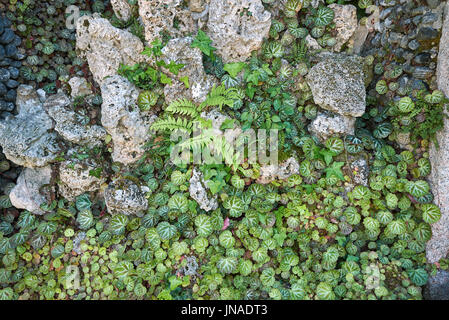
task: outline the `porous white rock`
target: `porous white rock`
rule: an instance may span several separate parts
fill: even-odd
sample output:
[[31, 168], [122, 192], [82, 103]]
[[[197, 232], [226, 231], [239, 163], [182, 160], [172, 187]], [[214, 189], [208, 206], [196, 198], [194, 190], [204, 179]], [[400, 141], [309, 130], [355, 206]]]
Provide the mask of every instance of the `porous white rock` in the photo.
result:
[[82, 16], [77, 20], [76, 39], [76, 47], [80, 57], [88, 60], [89, 67], [95, 81], [101, 85], [105, 78], [116, 74], [120, 64], [129, 65], [133, 65], [146, 60], [145, 56], [140, 53], [145, 49], [139, 38], [127, 31], [113, 27], [107, 19], [101, 18], [97, 13], [92, 16]]
[[[81, 160], [73, 158], [62, 162], [59, 168], [59, 191], [63, 197], [71, 201], [75, 200], [76, 197], [87, 192], [94, 192], [98, 191], [103, 183], [107, 180], [101, 172], [100, 179], [90, 174], [91, 170], [96, 170], [99, 166], [95, 159], [89, 158]], [[68, 155], [70, 156], [71, 152], [69, 150]]]
[[132, 8], [130, 4], [129, 4], [127, 0], [110, 0], [114, 12], [117, 17], [121, 20], [126, 22], [127, 21], [132, 17]]
[[[138, 0], [139, 10], [139, 14], [143, 22], [145, 29], [145, 38], [148, 44], [150, 44], [157, 38], [161, 38], [160, 32], [163, 32], [173, 38], [183, 37], [191, 33], [193, 34], [197, 32], [197, 27], [188, 9], [183, 7], [183, 0]], [[175, 17], [177, 20], [177, 27], [174, 27], [174, 23]]]
[[54, 127], [53, 121], [44, 110], [37, 94], [31, 87], [22, 85], [17, 89], [17, 103], [19, 114], [15, 116], [10, 115], [0, 122], [0, 145], [3, 149], [3, 152], [8, 159], [18, 165], [31, 168], [44, 166], [51, 162], [58, 154], [61, 150], [61, 146], [58, 143], [57, 134], [51, 131]]
[[120, 76], [116, 75], [105, 79], [101, 87], [103, 102], [101, 110], [101, 121], [103, 126], [112, 138], [113, 146], [112, 159], [123, 164], [131, 164], [139, 160], [145, 151], [144, 146], [150, 136], [149, 130], [151, 125], [157, 117], [147, 112], [141, 112], [136, 102], [139, 94], [138, 89], [126, 79]]
[[310, 51], [320, 50], [323, 48], [321, 47], [316, 39], [309, 35], [307, 35], [305, 39], [305, 42], [307, 49], [312, 50]]
[[222, 113], [216, 108], [209, 111], [205, 111], [201, 113], [201, 117], [206, 120], [210, 120], [212, 125], [211, 126], [211, 130], [213, 130], [215, 135], [220, 136], [224, 136], [228, 143], [234, 143], [239, 136], [242, 132], [242, 129], [239, 127], [234, 125], [234, 127], [224, 130], [220, 129], [223, 124], [226, 120], [230, 120], [231, 118], [227, 116]]
[[[214, 77], [205, 73], [202, 60], [202, 52], [197, 48], [191, 48], [191, 44], [193, 40], [190, 36], [183, 38], [178, 38], [169, 40], [165, 47], [161, 50], [163, 54], [162, 59], [168, 64], [172, 61], [175, 63], [184, 65], [184, 67], [180, 69], [178, 75], [170, 73], [170, 77], [172, 78], [172, 84], [167, 84], [164, 89], [164, 93], [166, 102], [169, 103], [174, 100], [182, 98], [186, 98], [197, 103], [203, 102], [215, 82]], [[185, 84], [180, 79], [185, 77], [188, 77], [190, 87], [186, 88]]]
[[[204, 11], [205, 7], [206, 7], [206, 0], [189, 0], [189, 9], [190, 11], [199, 13]], [[210, 1], [208, 0], [207, 0], [208, 3]]]
[[329, 112], [319, 112], [317, 116], [311, 123], [308, 128], [311, 133], [316, 136], [322, 141], [326, 140], [332, 136], [349, 135], [353, 135], [354, 133], [355, 118], [351, 117], [344, 116], [337, 114]]
[[213, 42], [213, 46], [217, 48], [217, 53], [222, 57], [224, 62], [243, 61], [250, 57], [252, 51], [258, 50], [261, 48], [264, 38], [268, 38], [269, 30], [271, 26], [271, 13], [265, 10], [261, 0], [211, 0], [209, 10], [208, 32], [207, 33]]
[[334, 16], [333, 23], [335, 23], [335, 29], [337, 33], [335, 37], [336, 43], [333, 47], [333, 51], [340, 52], [344, 44], [351, 38], [355, 31], [358, 25], [357, 14], [357, 8], [353, 5], [342, 5], [333, 3], [328, 6], [334, 11]]
[[119, 179], [111, 182], [105, 190], [104, 194], [106, 207], [108, 212], [113, 215], [117, 214], [132, 215], [143, 216], [148, 207], [148, 201], [145, 196], [145, 193], [149, 191], [149, 187], [141, 187], [137, 185], [132, 181], [128, 179]]
[[77, 77], [72, 77], [68, 82], [70, 86], [71, 90], [71, 97], [74, 98], [81, 96], [86, 96], [92, 94], [92, 90], [90, 85], [85, 78]]
[[43, 215], [45, 213], [40, 207], [40, 205], [47, 202], [48, 195], [42, 194], [41, 191], [42, 186], [49, 184], [51, 180], [52, 170], [50, 166], [44, 166], [46, 167], [34, 168], [24, 168], [19, 176], [16, 186], [11, 191], [9, 195], [12, 205], [19, 209], [25, 209], [32, 213], [39, 215]]
[[200, 171], [195, 168], [194, 167], [190, 181], [189, 190], [191, 198], [195, 200], [199, 204], [200, 208], [206, 211], [216, 210], [218, 207], [217, 195], [213, 196], [209, 195], [207, 190], [206, 183], [204, 180], [203, 175]]
[[51, 96], [45, 101], [44, 108], [48, 114], [55, 122], [55, 130], [66, 140], [76, 144], [85, 145], [92, 147], [101, 145], [102, 142], [107, 133], [105, 129], [97, 125], [90, 125], [81, 123], [81, 116], [74, 111], [71, 107], [71, 100], [62, 92]]
[[319, 63], [312, 67], [306, 77], [307, 82], [313, 94], [314, 102], [322, 108], [342, 115], [354, 117], [359, 117], [364, 114], [366, 106], [366, 96], [364, 66], [364, 59], [356, 55], [332, 54], [324, 57]]
[[356, 157], [351, 156], [349, 160], [350, 162], [350, 168], [352, 172], [352, 182], [357, 185], [361, 185], [368, 186], [369, 172], [369, 165], [366, 159], [361, 157], [356, 158]]
[[295, 174], [299, 174], [299, 162], [293, 157], [291, 157], [282, 163], [278, 165], [270, 164], [272, 165], [264, 165], [260, 167], [260, 175], [258, 179], [257, 178], [257, 183], [266, 184], [270, 183], [276, 179], [283, 180], [287, 179], [291, 176]]

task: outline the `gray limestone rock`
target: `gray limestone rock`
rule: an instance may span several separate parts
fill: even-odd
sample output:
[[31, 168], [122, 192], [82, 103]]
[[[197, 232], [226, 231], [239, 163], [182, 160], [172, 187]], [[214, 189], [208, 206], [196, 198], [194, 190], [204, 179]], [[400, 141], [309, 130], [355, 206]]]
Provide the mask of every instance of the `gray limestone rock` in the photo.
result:
[[299, 174], [299, 162], [293, 157], [291, 157], [279, 165], [270, 164], [272, 165], [264, 165], [260, 167], [260, 177], [257, 179], [257, 183], [266, 184], [270, 183], [277, 179], [283, 180], [287, 179], [292, 175]]
[[81, 96], [86, 96], [92, 94], [92, 90], [90, 85], [85, 78], [78, 77], [74, 77], [70, 79], [68, 83], [69, 83], [71, 90], [71, 97], [74, 98]]
[[[265, 10], [260, 0], [210, 0], [208, 28], [208, 34], [217, 50], [218, 54], [222, 57], [224, 62], [244, 61], [250, 57], [252, 51], [260, 49], [264, 38], [267, 38], [271, 24], [271, 13]], [[251, 15], [247, 14], [251, 11]]]
[[[449, 118], [444, 118], [444, 128], [438, 132], [436, 138], [439, 145], [438, 150], [434, 144], [432, 144], [429, 151], [429, 157], [432, 167], [430, 178], [430, 182], [435, 204], [438, 205], [441, 211], [441, 219], [437, 222], [431, 225], [432, 229], [432, 237], [427, 244], [426, 251], [427, 260], [431, 263], [436, 262], [447, 255], [449, 251], [449, 155]], [[438, 88], [444, 92], [446, 96], [449, 96], [449, 4], [447, 4], [445, 14], [442, 36], [440, 42], [438, 60], [437, 74]]]
[[55, 130], [66, 140], [79, 145], [86, 145], [92, 147], [101, 145], [102, 141], [106, 135], [106, 130], [100, 126], [96, 125], [90, 125], [81, 123], [86, 120], [80, 115], [71, 109], [71, 100], [63, 93], [59, 93], [49, 97], [44, 104], [44, 108], [48, 114], [56, 123]]
[[125, 65], [133, 65], [137, 63], [145, 61], [146, 57], [140, 53], [145, 49], [139, 38], [127, 31], [113, 27], [107, 19], [101, 18], [97, 13], [92, 16], [83, 16], [77, 20], [76, 41], [76, 47], [80, 57], [87, 60], [94, 79], [98, 83], [101, 85], [105, 78], [116, 74], [121, 63]]
[[332, 136], [339, 135], [343, 136], [346, 135], [353, 135], [354, 133], [355, 118], [332, 113], [328, 112], [319, 112], [317, 116], [311, 123], [308, 128], [311, 133], [319, 138], [323, 142]]
[[109, 184], [104, 193], [105, 201], [108, 212], [113, 215], [117, 214], [132, 215], [143, 216], [148, 207], [148, 201], [145, 197], [145, 193], [149, 191], [149, 187], [140, 187], [130, 180], [126, 179], [120, 179], [114, 181]]
[[193, 170], [192, 176], [189, 182], [190, 182], [189, 190], [191, 198], [195, 200], [199, 204], [200, 208], [206, 211], [216, 210], [218, 207], [217, 195], [212, 197], [208, 195], [206, 184], [204, 180], [203, 175], [200, 171], [195, 168]]
[[340, 52], [344, 44], [351, 38], [355, 31], [358, 25], [357, 14], [357, 8], [353, 5], [348, 5], [332, 4], [327, 7], [332, 9], [335, 15], [333, 21], [336, 27], [335, 28], [337, 33], [335, 37], [337, 42], [333, 47], [333, 51]]
[[71, 201], [75, 200], [76, 197], [87, 192], [95, 192], [99, 190], [101, 186], [106, 180], [103, 174], [98, 178], [90, 174], [90, 171], [99, 167], [99, 164], [95, 160], [90, 158], [82, 160], [78, 160], [74, 158], [73, 159], [62, 162], [59, 168], [59, 178], [60, 182], [59, 187], [60, 192], [63, 197]]
[[311, 69], [306, 77], [307, 82], [311, 89], [315, 103], [324, 109], [346, 116], [359, 117], [364, 114], [366, 105], [365, 100], [366, 99], [364, 68], [364, 63], [363, 58], [356, 56], [350, 56], [342, 54], [329, 55], [313, 67]]
[[45, 167], [37, 168], [24, 168], [19, 177], [16, 185], [11, 191], [9, 195], [12, 205], [19, 209], [24, 209], [38, 215], [42, 215], [45, 213], [40, 207], [41, 204], [47, 201], [46, 195], [42, 194], [40, 190], [42, 186], [50, 183], [52, 171], [50, 165]]
[[3, 152], [8, 159], [18, 165], [31, 168], [45, 166], [55, 158], [61, 150], [57, 140], [57, 134], [51, 131], [54, 127], [53, 121], [44, 110], [39, 98], [36, 93], [32, 88], [25, 86], [20, 86], [18, 90], [18, 104], [19, 114], [15, 116], [10, 115], [0, 122], [0, 145], [3, 149]]
[[113, 160], [125, 164], [130, 164], [138, 161], [144, 152], [144, 144], [148, 141], [150, 133], [149, 129], [151, 125], [157, 117], [146, 112], [141, 112], [136, 103], [139, 94], [138, 89], [125, 78], [116, 75], [108, 78], [107, 77], [101, 87], [103, 102], [101, 112], [101, 120], [103, 126], [112, 138], [113, 144], [113, 149], [112, 156]]
[[[196, 103], [200, 103], [204, 101], [207, 95], [215, 83], [214, 77], [206, 74], [203, 67], [202, 52], [197, 48], [191, 48], [191, 44], [193, 40], [191, 37], [187, 37], [169, 40], [165, 47], [162, 50], [164, 61], [168, 64], [172, 61], [178, 64], [183, 64], [184, 68], [180, 69], [178, 75], [170, 74], [172, 80], [172, 84], [167, 84], [164, 89], [164, 93], [166, 102], [169, 103], [176, 99], [185, 98], [192, 100]], [[189, 81], [190, 87], [186, 88], [185, 84], [180, 80], [184, 77], [188, 77]]]

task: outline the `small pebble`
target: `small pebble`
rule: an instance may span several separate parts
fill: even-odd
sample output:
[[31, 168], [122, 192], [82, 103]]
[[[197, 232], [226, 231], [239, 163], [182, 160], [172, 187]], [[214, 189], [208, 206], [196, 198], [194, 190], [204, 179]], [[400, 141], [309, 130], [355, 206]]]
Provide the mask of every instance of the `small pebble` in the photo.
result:
[[14, 67], [9, 67], [8, 70], [10, 74], [10, 78], [15, 79], [17, 79], [19, 77], [20, 73], [19, 69]]
[[11, 79], [6, 82], [6, 86], [10, 89], [12, 89], [16, 88], [20, 85], [18, 81]]
[[13, 111], [15, 107], [14, 103], [10, 102], [8, 102], [0, 100], [0, 111], [4, 111], [11, 112]]
[[416, 51], [419, 47], [420, 45], [418, 41], [417, 40], [413, 40], [409, 42], [408, 45], [408, 46], [411, 50]]
[[425, 24], [431, 24], [438, 20], [436, 19], [438, 18], [436, 14], [432, 13], [426, 13], [422, 18], [422, 23]]
[[0, 68], [0, 82], [5, 82], [9, 80], [11, 75], [9, 71], [5, 68]]
[[417, 40], [429, 40], [436, 39], [438, 36], [438, 31], [430, 27], [423, 27], [419, 29], [417, 37]]
[[431, 61], [431, 57], [430, 53], [424, 52], [415, 56], [413, 60], [414, 63], [419, 64], [421, 65], [430, 63]]
[[11, 102], [15, 102], [16, 98], [16, 91], [12, 89], [8, 91], [4, 98], [6, 100], [4, 101]]
[[422, 18], [421, 16], [417, 16], [412, 19], [413, 25], [414, 23], [417, 27], [420, 23]]
[[429, 68], [427, 67], [419, 66], [415, 68], [413, 72], [413, 77], [417, 78], [418, 79], [426, 79], [432, 76], [433, 75], [433, 71]]
[[2, 96], [6, 95], [7, 91], [8, 91], [6, 87], [3, 83], [0, 82], [0, 97], [4, 97]]
[[18, 51], [17, 52], [17, 47], [12, 44], [9, 44], [5, 46], [5, 56], [10, 58], [14, 58], [16, 55]]
[[10, 29], [6, 29], [0, 37], [0, 44], [8, 44], [15, 40], [15, 36], [14, 32]]

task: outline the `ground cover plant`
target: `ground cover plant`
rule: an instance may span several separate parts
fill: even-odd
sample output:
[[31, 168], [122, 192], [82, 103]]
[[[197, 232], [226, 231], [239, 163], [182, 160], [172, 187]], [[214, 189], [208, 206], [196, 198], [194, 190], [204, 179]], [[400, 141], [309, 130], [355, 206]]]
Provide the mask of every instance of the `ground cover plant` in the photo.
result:
[[[12, 208], [7, 191], [0, 199], [0, 299], [279, 299], [310, 300], [355, 299], [422, 299], [424, 286], [436, 267], [426, 262], [425, 247], [432, 234], [430, 225], [440, 220], [441, 212], [435, 204], [427, 178], [432, 171], [428, 150], [437, 132], [442, 128], [447, 100], [442, 92], [428, 87], [402, 91], [397, 81], [404, 71], [400, 64], [378, 54], [369, 54], [363, 57], [368, 83], [365, 115], [356, 119], [354, 135], [333, 136], [320, 140], [309, 132], [309, 126], [319, 111], [305, 77], [316, 63], [314, 50], [307, 46], [306, 37], [311, 36], [324, 48], [334, 47], [335, 41], [334, 11], [322, 3], [314, 9], [310, 1], [288, 0], [283, 2], [281, 15], [274, 20], [260, 52], [254, 52], [246, 62], [225, 63], [215, 49], [210, 38], [201, 30], [194, 34], [191, 47], [201, 49], [205, 71], [219, 80], [202, 104], [182, 98], [166, 104], [163, 88], [185, 66], [174, 61], [166, 62], [159, 58], [168, 39], [161, 37], [147, 46], [142, 53], [155, 62], [120, 66], [119, 73], [142, 90], [137, 101], [140, 111], [156, 111], [159, 117], [150, 128], [155, 133], [147, 143], [145, 155], [132, 168], [109, 162], [110, 142], [107, 138], [103, 146], [70, 156], [80, 159], [95, 158], [99, 161], [90, 175], [99, 176], [105, 171], [124, 184], [130, 182], [147, 188], [148, 209], [142, 217], [107, 213], [104, 202], [93, 199], [86, 193], [71, 201], [57, 196], [40, 207], [47, 213], [41, 216]], [[293, 157], [299, 162], [299, 171], [285, 179], [275, 179], [267, 184], [260, 184], [261, 166], [247, 161], [240, 163], [232, 156], [231, 147], [224, 137], [211, 134], [189, 139], [181, 146], [188, 150], [214, 150], [224, 157], [222, 164], [174, 164], [169, 157], [177, 143], [169, 137], [178, 130], [190, 133], [197, 127], [208, 129], [213, 125], [201, 114], [217, 109], [228, 117], [220, 129], [276, 129], [279, 133], [279, 163]], [[216, 199], [218, 207], [205, 212], [189, 194], [190, 180], [195, 171], [200, 172], [206, 182], [209, 198]], [[33, 66], [47, 63], [31, 56], [27, 60], [31, 67], [22, 68], [23, 77], [46, 79], [45, 90], [54, 90], [57, 76], [65, 72], [56, 64], [33, 74]], [[51, 46], [42, 38], [40, 49], [47, 57], [63, 45]], [[371, 0], [353, 1], [362, 17]], [[366, 160], [368, 173], [352, 164], [359, 159]], [[407, 149], [401, 148], [397, 141], [408, 134]], [[120, 26], [138, 29], [136, 19]], [[275, 0], [262, 0], [267, 7], [277, 5]], [[0, 172], [9, 170], [7, 162], [1, 161]], [[193, 85], [188, 77], [181, 80], [186, 88]], [[25, 26], [21, 32], [29, 34], [34, 32]], [[447, 261], [443, 259], [439, 265], [447, 269]], [[83, 66], [82, 61], [75, 60], [74, 65]], [[54, 181], [48, 188], [55, 188], [58, 182]], [[61, 155], [60, 162], [69, 155]]]

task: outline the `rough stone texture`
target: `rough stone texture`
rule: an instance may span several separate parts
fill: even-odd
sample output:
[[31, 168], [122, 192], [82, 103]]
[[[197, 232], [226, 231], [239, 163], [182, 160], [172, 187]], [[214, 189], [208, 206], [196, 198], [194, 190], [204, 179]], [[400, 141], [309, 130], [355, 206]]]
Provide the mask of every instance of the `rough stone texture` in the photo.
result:
[[112, 156], [113, 160], [125, 164], [130, 164], [138, 161], [145, 151], [144, 146], [149, 137], [149, 127], [157, 117], [146, 112], [141, 112], [136, 103], [139, 93], [136, 87], [123, 77], [117, 75], [107, 78], [104, 82], [101, 87], [103, 102], [101, 112], [101, 117], [102, 125], [111, 136], [113, 143], [113, 149]]
[[[205, 4], [206, 0], [190, 0], [189, 3], [189, 9], [190, 11], [199, 13], [204, 11], [205, 7]], [[209, 2], [208, 0], [207, 2]]]
[[87, 145], [91, 147], [101, 145], [102, 141], [107, 134], [105, 129], [97, 125], [83, 125], [80, 121], [80, 116], [71, 109], [71, 100], [63, 93], [59, 93], [49, 97], [44, 104], [44, 108], [48, 114], [56, 123], [55, 130], [66, 140], [76, 144]]
[[[441, 211], [441, 219], [437, 222], [431, 225], [432, 229], [432, 237], [427, 244], [426, 253], [427, 258], [430, 263], [436, 262], [440, 259], [445, 257], [449, 251], [449, 119], [444, 118], [444, 127], [436, 136], [439, 146], [439, 150], [432, 143], [429, 152], [432, 169], [430, 179], [435, 204], [438, 205]], [[438, 87], [449, 97], [449, 5], [446, 5], [446, 9], [442, 36], [440, 42], [440, 46], [438, 58], [437, 77]]]
[[312, 51], [319, 50], [323, 49], [322, 48], [319, 44], [318, 41], [311, 36], [309, 35], [307, 35], [305, 39], [307, 48]]
[[[189, 10], [183, 8], [183, 0], [138, 0], [139, 10], [139, 14], [145, 27], [145, 38], [149, 45], [157, 38], [160, 38], [160, 32], [165, 32], [173, 38], [181, 37], [191, 33], [196, 35], [197, 28]], [[173, 27], [175, 16], [178, 21], [178, 28]]]
[[437, 73], [438, 85], [439, 89], [443, 91], [448, 97], [449, 95], [449, 35], [449, 5], [446, 3], [445, 15], [444, 19], [442, 35], [440, 40], [440, 44], [438, 58]]
[[295, 174], [299, 174], [299, 163], [293, 156], [282, 163], [277, 166], [275, 165], [267, 165], [261, 166], [260, 171], [260, 176], [257, 180], [257, 183], [267, 184], [277, 179], [283, 180], [288, 179], [291, 175]]
[[60, 178], [59, 191], [63, 197], [71, 201], [75, 200], [76, 197], [87, 192], [95, 192], [100, 189], [101, 185], [107, 180], [102, 176], [98, 178], [89, 174], [91, 169], [92, 171], [100, 166], [91, 158], [83, 160], [77, 160], [75, 159], [62, 162], [59, 171], [59, 180]]
[[119, 19], [126, 22], [127, 21], [131, 18], [132, 14], [132, 8], [130, 4], [129, 4], [127, 0], [111, 0], [111, 4], [114, 12]]
[[[243, 61], [250, 57], [252, 51], [260, 49], [264, 38], [267, 38], [271, 24], [271, 13], [265, 10], [260, 0], [211, 0], [209, 10], [208, 33], [209, 37], [213, 40], [213, 46], [217, 48], [218, 54], [222, 57], [224, 62]], [[247, 13], [248, 11], [252, 13], [251, 17]]]
[[368, 186], [369, 172], [369, 166], [366, 159], [362, 158], [358, 158], [354, 159], [351, 159], [350, 166], [350, 168], [352, 172], [352, 180], [354, 184]]
[[413, 147], [410, 143], [411, 141], [409, 132], [405, 133], [401, 132], [397, 134], [395, 140], [398, 144], [401, 149], [405, 149], [411, 151], [413, 151]]
[[329, 137], [337, 135], [353, 135], [354, 133], [355, 118], [340, 115], [327, 112], [328, 113], [319, 112], [317, 116], [311, 123], [308, 128], [310, 132], [316, 136], [322, 141], [326, 141]]
[[424, 298], [428, 300], [449, 300], [449, 271], [438, 270], [436, 275], [430, 277], [425, 289], [424, 294]]
[[57, 134], [54, 132], [49, 132], [54, 126], [52, 119], [46, 113], [35, 91], [28, 86], [20, 86], [18, 92], [17, 105], [20, 112], [17, 116], [10, 115], [0, 122], [0, 144], [3, 148], [3, 152], [8, 159], [18, 165], [26, 167], [41, 167], [46, 165], [53, 160], [61, 149], [57, 142]]
[[107, 19], [101, 18], [97, 13], [92, 16], [83, 16], [77, 20], [76, 40], [76, 46], [80, 57], [87, 59], [91, 71], [95, 81], [101, 85], [105, 77], [115, 75], [121, 63], [128, 65], [132, 65], [145, 61], [145, 56], [140, 54], [145, 49], [139, 38], [131, 34], [130, 32], [113, 27]]
[[[200, 103], [204, 101], [208, 93], [215, 82], [214, 77], [205, 73], [202, 60], [202, 52], [197, 48], [191, 48], [190, 45], [194, 39], [190, 37], [171, 39], [162, 50], [164, 61], [168, 64], [172, 61], [178, 64], [182, 64], [185, 66], [179, 71], [178, 75], [171, 74], [170, 76], [173, 80], [171, 85], [167, 84], [164, 89], [165, 99], [167, 103], [180, 98], [186, 98], [192, 100], [196, 103]], [[189, 80], [190, 88], [186, 88], [184, 83], [180, 79], [187, 76]]]
[[332, 9], [335, 14], [333, 22], [335, 23], [336, 27], [337, 34], [335, 37], [337, 41], [333, 48], [334, 51], [339, 52], [344, 44], [349, 40], [354, 33], [356, 29], [358, 24], [357, 15], [357, 8], [353, 5], [348, 5], [332, 4], [327, 7]]
[[91, 84], [90, 86], [85, 78], [78, 77], [74, 77], [70, 79], [68, 83], [69, 83], [71, 90], [71, 98], [75, 98], [79, 96], [86, 96], [92, 94]]
[[52, 171], [50, 165], [45, 167], [37, 168], [24, 168], [19, 177], [16, 185], [11, 191], [9, 195], [12, 205], [17, 208], [27, 210], [35, 214], [42, 215], [46, 212], [39, 208], [41, 204], [47, 201], [46, 196], [40, 193], [41, 187], [50, 183]]
[[361, 51], [367, 37], [369, 33], [369, 30], [366, 25], [363, 25], [359, 24], [352, 37], [350, 40], [352, 43], [352, 53], [356, 54], [360, 54]]
[[37, 109], [41, 109], [42, 108], [41, 104], [41, 100], [38, 94], [32, 86], [26, 85], [22, 85], [17, 88], [16, 108], [18, 113], [24, 113], [32, 112]]
[[365, 104], [366, 94], [364, 80], [365, 80], [363, 58], [356, 56], [350, 56], [342, 54], [329, 55], [313, 67], [311, 69], [306, 77], [307, 82], [311, 89], [315, 103], [324, 109], [332, 111], [345, 116], [359, 117], [364, 114], [366, 105]]
[[109, 213], [114, 215], [119, 214], [143, 216], [148, 207], [148, 201], [145, 197], [145, 193], [149, 191], [149, 187], [140, 187], [130, 180], [126, 179], [120, 179], [122, 180], [117, 180], [109, 184], [104, 193], [106, 207]]
[[192, 176], [189, 182], [190, 182], [189, 190], [191, 198], [195, 200], [199, 204], [200, 208], [206, 211], [216, 210], [218, 207], [217, 195], [211, 198], [207, 192], [206, 182], [204, 181], [203, 174], [195, 168], [193, 170]]

